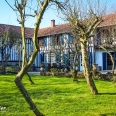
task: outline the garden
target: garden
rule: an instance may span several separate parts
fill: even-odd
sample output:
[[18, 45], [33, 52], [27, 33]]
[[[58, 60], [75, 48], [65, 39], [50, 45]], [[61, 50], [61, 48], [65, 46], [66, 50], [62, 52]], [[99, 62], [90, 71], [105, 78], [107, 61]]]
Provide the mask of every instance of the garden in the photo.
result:
[[[23, 79], [23, 83], [29, 94], [37, 106], [40, 111], [46, 116], [115, 116], [116, 114], [116, 109], [115, 111], [116, 105], [116, 86], [115, 82], [114, 84], [110, 81], [98, 80], [94, 80], [99, 93], [98, 95], [92, 95], [88, 87], [84, 78], [78, 79], [78, 82], [73, 82], [72, 78], [53, 76], [45, 76], [31, 75], [32, 79], [33, 80], [35, 84], [31, 84], [26, 75], [25, 75]], [[14, 80], [15, 76], [14, 74], [9, 74], [7, 75], [0, 75], [0, 83], [1, 81], [0, 90], [0, 116], [34, 116], [35, 114], [30, 110], [28, 105], [17, 88], [13, 80]]]

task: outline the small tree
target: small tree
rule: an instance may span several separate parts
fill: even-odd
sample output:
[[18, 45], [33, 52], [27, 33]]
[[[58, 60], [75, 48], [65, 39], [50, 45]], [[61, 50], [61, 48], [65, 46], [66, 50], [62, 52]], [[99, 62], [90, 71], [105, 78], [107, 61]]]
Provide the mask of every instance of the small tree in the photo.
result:
[[[79, 59], [80, 53], [80, 46], [79, 42], [75, 41], [75, 39], [74, 39], [75, 37], [74, 38], [72, 34], [72, 38], [68, 39], [68, 38], [62, 35], [61, 34], [61, 38], [59, 38], [57, 37], [58, 35], [55, 37], [54, 35], [53, 37], [52, 46], [49, 47], [51, 47], [51, 51], [53, 52], [55, 59], [56, 57], [56, 62], [59, 64], [63, 64], [67, 66], [71, 71], [73, 77], [73, 81], [78, 81], [77, 77], [77, 73], [79, 69], [79, 61], [80, 57]], [[55, 40], [58, 39], [57, 41]], [[63, 39], [62, 41], [60, 40]], [[63, 45], [62, 43], [63, 40]]]
[[8, 61], [11, 55], [9, 54], [11, 54], [11, 50], [16, 44], [16, 43], [20, 41], [20, 37], [18, 33], [16, 33], [11, 30], [10, 31], [10, 26], [4, 26], [4, 28], [2, 29], [0, 41], [0, 49], [2, 64], [2, 72], [5, 73], [6, 73], [6, 67], [8, 63]]
[[114, 13], [112, 17], [107, 17], [110, 19], [103, 19], [106, 20], [112, 20], [112, 23], [114, 23], [113, 27], [112, 25], [110, 25], [106, 27], [98, 28], [97, 32], [97, 36], [95, 41], [97, 41], [95, 42], [100, 44], [97, 44], [98, 47], [106, 51], [106, 52], [110, 57], [112, 64], [112, 74], [114, 74], [115, 63], [114, 62], [114, 55], [111, 54], [108, 49], [109, 49], [115, 52], [116, 51], [115, 48], [116, 34], [115, 35], [116, 25], [115, 27], [116, 22], [115, 17], [116, 19], [116, 14]]
[[[38, 30], [44, 13], [47, 8], [50, 4], [51, 3], [55, 4], [56, 5], [61, 8], [61, 3], [57, 0], [37, 0], [37, 9], [34, 10], [34, 15], [30, 14], [26, 14], [26, 8], [28, 8], [32, 10], [33, 9], [29, 6], [28, 5], [29, 3], [33, 3], [28, 0], [20, 0], [22, 1], [15, 0], [15, 7], [16, 9], [13, 8], [7, 1], [8, 0], [5, 0], [15, 12], [16, 10], [19, 16], [19, 19], [18, 20], [21, 25], [22, 44], [22, 65], [21, 69], [17, 75], [16, 76], [15, 80], [14, 80], [16, 84], [16, 85], [29, 105], [31, 110], [35, 113], [36, 116], [41, 116], [44, 114], [41, 114], [39, 110], [37, 108], [28, 94], [22, 83], [22, 80], [25, 73], [26, 75], [26, 73], [34, 61], [36, 56], [37, 56], [39, 49], [38, 40], [37, 38], [38, 34]], [[27, 57], [26, 47], [25, 36], [25, 24], [27, 16], [33, 16], [37, 19], [36, 20], [34, 27], [32, 41], [33, 39], [33, 44], [34, 48], [32, 53], [30, 57], [30, 59], [29, 57], [27, 61]]]
[[63, 12], [66, 18], [69, 22], [71, 26], [71, 28], [76, 34], [80, 42], [81, 46], [82, 58], [82, 62], [84, 75], [86, 79], [87, 83], [90, 88], [91, 92], [94, 94], [98, 94], [98, 91], [96, 87], [92, 78], [92, 76], [89, 65], [88, 60], [88, 40], [92, 37], [93, 37], [95, 31], [97, 27], [102, 21], [102, 16], [104, 12], [104, 8], [101, 12], [100, 3], [100, 2], [101, 1], [97, 0], [91, 2], [90, 0], [85, 1], [79, 0], [81, 1], [76, 0], [78, 1], [73, 0], [75, 1], [70, 3], [69, 2], [66, 12]]

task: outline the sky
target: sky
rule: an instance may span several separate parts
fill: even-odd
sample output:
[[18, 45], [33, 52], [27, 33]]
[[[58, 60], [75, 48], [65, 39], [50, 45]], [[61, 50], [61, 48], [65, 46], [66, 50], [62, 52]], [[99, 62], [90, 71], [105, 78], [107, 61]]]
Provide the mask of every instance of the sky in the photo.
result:
[[[0, 5], [0, 23], [2, 24], [6, 24], [20, 26], [19, 22], [17, 20], [17, 16], [15, 12], [11, 9], [5, 1], [6, 0], [1, 0]], [[56, 10], [52, 8], [51, 9], [49, 8], [50, 9], [46, 11], [43, 17], [40, 27], [41, 28], [49, 27], [51, 24], [51, 20], [55, 19], [53, 20], [55, 20], [55, 24], [58, 25], [58, 24], [62, 24], [66, 23], [65, 21], [61, 19]], [[29, 17], [26, 21], [26, 27], [31, 27], [32, 29], [35, 21], [35, 20], [30, 18]], [[112, 9], [115, 3], [116, 5], [116, 0], [108, 0], [108, 8], [109, 6], [111, 7], [112, 5]], [[9, 1], [11, 5], [14, 5], [14, 0], [9, 0], [11, 1], [7, 0]]]
[[[17, 16], [15, 12], [11, 9], [5, 1], [6, 0], [1, 0], [0, 5], [0, 23], [2, 24], [6, 24], [20, 26], [19, 22], [17, 20]], [[43, 28], [51, 26], [51, 20], [53, 20], [54, 18], [56, 25], [66, 23], [62, 20], [61, 19], [60, 17], [59, 17], [57, 12], [56, 9], [51, 8], [53, 9], [48, 8], [50, 9], [46, 11], [44, 15], [41, 23], [40, 28]], [[26, 27], [32, 27], [32, 29], [35, 22], [35, 20], [30, 18], [28, 18], [26, 22]], [[13, 5], [14, 3], [13, 1], [15, 0], [10, 0], [10, 4]]]

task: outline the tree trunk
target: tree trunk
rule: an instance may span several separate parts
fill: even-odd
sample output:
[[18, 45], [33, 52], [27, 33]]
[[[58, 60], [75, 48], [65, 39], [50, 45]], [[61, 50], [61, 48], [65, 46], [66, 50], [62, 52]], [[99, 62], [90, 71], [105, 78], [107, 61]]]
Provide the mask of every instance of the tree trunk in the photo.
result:
[[45, 116], [39, 112], [41, 111], [39, 111], [34, 103], [28, 94], [22, 83], [20, 75], [20, 71], [18, 74], [18, 77], [17, 75], [14, 81], [16, 84], [16, 85], [25, 99], [29, 105], [31, 110], [35, 113], [36, 116]]
[[88, 85], [89, 86], [92, 93], [93, 94], [98, 94], [97, 88], [96, 87], [92, 78], [92, 75], [90, 71], [88, 60], [88, 55], [86, 54], [88, 54], [87, 50], [87, 46], [86, 42], [82, 42], [84, 43], [81, 43], [82, 57], [82, 62], [83, 66], [84, 74], [85, 77]]
[[34, 85], [33, 79], [32, 81], [31, 77], [27, 71], [26, 75], [27, 73], [28, 78], [32, 85], [33, 83]]
[[74, 81], [78, 82], [77, 73], [78, 72], [74, 69], [71, 69], [71, 72], [73, 77], [73, 81]]

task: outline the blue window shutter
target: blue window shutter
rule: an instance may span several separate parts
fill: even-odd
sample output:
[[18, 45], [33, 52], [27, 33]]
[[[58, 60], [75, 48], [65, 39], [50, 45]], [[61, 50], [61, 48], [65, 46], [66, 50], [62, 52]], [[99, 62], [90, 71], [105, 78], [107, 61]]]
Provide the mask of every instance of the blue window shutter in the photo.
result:
[[38, 52], [38, 57], [37, 61], [38, 59], [37, 63], [38, 61], [38, 65], [39, 67], [42, 61], [41, 60], [41, 52]]
[[116, 52], [114, 52], [114, 69], [116, 69]]
[[51, 37], [50, 39], [50, 46], [54, 45], [53, 44], [53, 41]]
[[56, 58], [56, 63], [60, 63], [60, 55], [57, 55]]
[[68, 44], [71, 44], [72, 42], [72, 36], [70, 35], [68, 35]]
[[69, 64], [70, 63], [70, 59], [68, 59], [69, 54], [66, 54], [66, 63]]
[[45, 38], [45, 46], [47, 46], [47, 38]]
[[68, 54], [66, 54], [62, 56], [64, 62], [68, 64], [70, 61], [68, 58]]
[[64, 39], [61, 35], [60, 40], [60, 44], [62, 44], [63, 46], [64, 42]]
[[102, 53], [103, 65], [103, 70], [106, 70], [107, 68], [107, 57], [106, 59], [107, 55], [105, 51], [104, 53]]
[[44, 46], [47, 46], [47, 38], [44, 38]]
[[89, 60], [89, 64], [91, 70], [92, 68], [92, 52], [89, 52], [89, 57], [88, 55]]
[[41, 52], [41, 63], [44, 62], [44, 54], [45, 53]]
[[45, 46], [45, 39], [43, 39], [43, 46]]
[[63, 64], [67, 63], [66, 62], [66, 57], [63, 53], [62, 57], [63, 61]]

